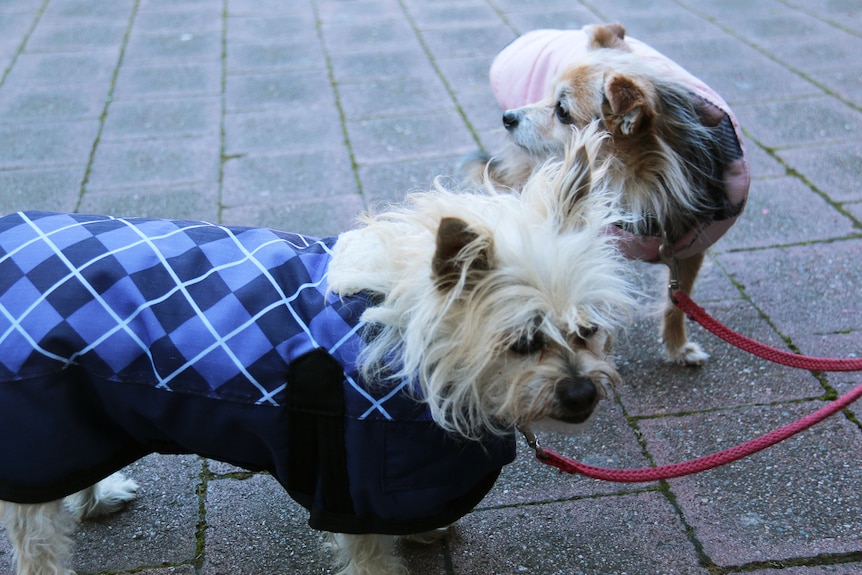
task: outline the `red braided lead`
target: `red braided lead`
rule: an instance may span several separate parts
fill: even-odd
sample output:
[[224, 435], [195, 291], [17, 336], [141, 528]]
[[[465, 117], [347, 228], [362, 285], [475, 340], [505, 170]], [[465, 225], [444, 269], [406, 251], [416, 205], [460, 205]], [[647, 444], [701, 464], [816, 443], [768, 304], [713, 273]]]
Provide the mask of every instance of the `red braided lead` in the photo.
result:
[[734, 331], [720, 323], [712, 317], [702, 308], [693, 302], [688, 295], [681, 291], [673, 293], [674, 304], [679, 308], [691, 319], [697, 322], [709, 331], [726, 342], [763, 359], [791, 367], [813, 371], [841, 372], [848, 371], [862, 371], [862, 358], [837, 359], [809, 357], [776, 349], [753, 340]]
[[[655, 467], [635, 469], [611, 469], [586, 465], [539, 446], [533, 437], [531, 446], [535, 448], [538, 460], [565, 472], [613, 482], [634, 483], [671, 479], [701, 472], [733, 462], [774, 445], [814, 425], [847, 407], [862, 396], [862, 384], [849, 393], [807, 416], [755, 439], [719, 452], [684, 462]], [[737, 333], [718, 322], [696, 304], [684, 292], [678, 291], [674, 293], [674, 302], [686, 315], [723, 340], [761, 358], [788, 366], [814, 371], [862, 371], [862, 359], [813, 358], [772, 348]]]
[[862, 384], [850, 392], [813, 413], [794, 422], [750, 441], [713, 454], [685, 462], [655, 467], [635, 469], [609, 469], [586, 465], [542, 447], [537, 448], [537, 457], [541, 462], [557, 468], [562, 472], [584, 475], [596, 479], [625, 483], [636, 483], [670, 479], [701, 472], [733, 462], [767, 448], [796, 434], [814, 425], [845, 408], [862, 396]]

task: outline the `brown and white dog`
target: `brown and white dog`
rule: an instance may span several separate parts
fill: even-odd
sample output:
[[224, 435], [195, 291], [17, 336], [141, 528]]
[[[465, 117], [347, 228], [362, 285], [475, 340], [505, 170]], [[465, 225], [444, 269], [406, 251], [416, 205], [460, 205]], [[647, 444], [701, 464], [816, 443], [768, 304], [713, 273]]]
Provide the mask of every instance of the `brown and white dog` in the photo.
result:
[[[512, 143], [493, 157], [481, 152], [464, 161], [470, 178], [476, 181], [487, 175], [494, 184], [519, 189], [531, 173], [550, 158], [560, 156], [575, 131], [596, 123], [605, 136], [600, 159], [608, 162], [607, 184], [619, 191], [623, 210], [633, 221], [614, 226], [608, 231], [620, 237], [619, 247], [628, 258], [654, 262], [661, 261], [660, 246], [677, 261], [679, 288], [689, 294], [703, 261], [705, 250], [728, 230], [745, 206], [749, 184], [749, 171], [739, 127], [725, 101], [701, 81], [648, 45], [626, 35], [623, 25], [615, 24], [585, 26], [582, 30], [537, 30], [517, 38], [496, 57], [490, 71], [491, 86], [504, 112], [502, 121]], [[669, 359], [681, 365], [700, 365], [709, 356], [695, 343], [688, 340], [683, 314], [668, 301], [662, 323], [662, 336]]]

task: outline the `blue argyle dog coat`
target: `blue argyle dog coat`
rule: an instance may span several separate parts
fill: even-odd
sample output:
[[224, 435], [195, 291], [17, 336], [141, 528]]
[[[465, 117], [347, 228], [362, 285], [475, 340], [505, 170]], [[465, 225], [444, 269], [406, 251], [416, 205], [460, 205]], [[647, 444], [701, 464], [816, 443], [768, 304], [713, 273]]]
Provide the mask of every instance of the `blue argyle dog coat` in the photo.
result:
[[269, 471], [310, 514], [311, 527], [339, 532], [405, 534], [444, 526], [468, 512], [490, 489], [503, 466], [514, 458], [514, 436], [472, 442], [454, 438], [436, 425], [408, 382], [363, 382], [355, 364], [368, 333], [360, 317], [376, 296], [368, 293], [344, 298], [327, 293], [326, 275], [335, 238], [319, 239], [266, 229], [229, 227], [200, 222], [30, 212], [0, 217], [0, 500], [34, 504], [59, 498], [85, 487], [149, 453], [193, 453], [250, 469]]

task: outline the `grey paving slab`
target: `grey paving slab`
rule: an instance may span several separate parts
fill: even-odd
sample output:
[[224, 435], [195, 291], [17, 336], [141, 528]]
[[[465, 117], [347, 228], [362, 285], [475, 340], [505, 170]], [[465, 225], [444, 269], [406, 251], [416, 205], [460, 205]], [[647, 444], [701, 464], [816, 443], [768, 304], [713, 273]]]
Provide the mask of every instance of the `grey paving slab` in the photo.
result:
[[177, 97], [211, 95], [221, 96], [222, 68], [221, 62], [198, 62], [128, 65], [124, 65], [118, 73], [113, 90], [113, 97], [118, 100], [137, 100], [158, 97]]
[[603, 497], [550, 504], [527, 508], [509, 508], [474, 513], [462, 520], [451, 536], [454, 572], [458, 574], [489, 573], [531, 573], [547, 575], [578, 573], [593, 573], [642, 575], [667, 574], [706, 575], [707, 571], [698, 565], [697, 553], [686, 537], [685, 529], [669, 502], [659, 493], [637, 493], [608, 499]]
[[199, 138], [187, 139], [124, 141], [107, 142], [100, 145], [93, 161], [87, 188], [94, 190], [146, 185], [170, 185], [197, 182], [217, 182], [219, 178], [219, 145], [218, 136], [205, 136]]
[[[854, 311], [862, 309], [862, 294], [858, 288], [862, 280], [861, 249], [857, 241], [837, 241], [828, 243], [760, 251], [722, 256], [722, 263], [732, 270], [734, 277], [744, 288], [749, 297], [780, 331], [791, 339], [811, 333], [835, 333], [843, 331], [856, 332], [862, 327], [862, 315]], [[804, 320], [800, 316], [801, 310], [811, 310], [804, 313]], [[744, 257], [745, 265], [739, 260]]]
[[347, 123], [347, 133], [353, 144], [356, 161], [360, 164], [375, 163], [426, 157], [468, 153], [476, 147], [475, 141], [459, 117], [444, 113], [405, 117], [363, 120]]
[[[201, 464], [197, 456], [169, 457], [150, 456], [128, 467], [124, 472], [140, 484], [139, 498], [129, 504], [127, 510], [107, 517], [84, 522], [75, 537], [76, 552], [75, 563], [81, 571], [97, 572], [130, 570], [142, 566], [155, 567], [179, 565], [190, 562], [194, 557], [196, 550], [196, 532], [199, 519], [199, 502], [195, 487], [200, 483]], [[105, 543], [110, 543], [111, 553], [104, 553]]]
[[23, 205], [33, 209], [46, 211], [57, 210], [74, 211], [78, 201], [84, 176], [84, 166], [76, 167], [43, 168], [0, 170], [0, 212], [7, 213], [20, 209]]
[[[631, 34], [666, 53], [717, 89], [734, 108], [744, 134], [753, 178], [748, 206], [736, 225], [711, 248], [695, 290], [695, 300], [723, 323], [768, 345], [818, 356], [857, 357], [862, 353], [862, 150], [862, 105], [859, 54], [862, 47], [862, 10], [856, 0], [347, 0], [0, 0], [0, 210], [41, 209], [204, 220], [225, 224], [266, 226], [326, 237], [354, 227], [359, 212], [428, 188], [436, 175], [450, 186], [460, 156], [480, 146], [496, 151], [506, 138], [486, 73], [497, 51], [522, 32], [541, 27], [577, 27], [593, 22], [622, 21]], [[856, 405], [786, 443], [724, 468], [665, 483], [620, 485], [564, 475], [537, 463], [523, 445], [486, 499], [434, 545], [398, 544], [413, 575], [512, 574], [850, 575], [862, 572], [860, 470], [862, 405]], [[645, 293], [642, 308], [614, 345], [623, 381], [590, 424], [574, 435], [557, 428], [540, 430], [543, 443], [597, 466], [634, 467], [680, 461], [741, 442], [800, 416], [862, 384], [860, 373], [813, 374], [762, 361], [724, 343], [689, 321], [688, 331], [712, 356], [700, 369], [683, 369], [664, 362], [657, 327], [665, 273], [663, 267], [638, 264], [631, 269]], [[307, 528], [305, 514], [269, 476], [194, 457], [155, 455], [126, 470], [142, 484], [140, 497], [119, 515], [82, 525], [73, 567], [88, 575], [331, 574], [321, 535]], [[9, 545], [0, 536], [0, 575], [10, 573]]]
[[269, 152], [298, 152], [339, 148], [343, 148], [345, 139], [338, 109], [333, 105], [329, 107], [322, 106], [312, 114], [301, 108], [282, 109], [278, 108], [260, 111], [233, 113], [224, 116], [224, 143], [226, 156], [234, 157], [252, 153], [265, 154]]
[[[733, 250], [742, 247], [750, 248], [785, 245], [815, 240], [824, 240], [845, 237], [857, 232], [853, 220], [842, 213], [798, 178], [789, 177], [756, 180], [752, 183], [744, 217], [732, 227], [715, 247], [715, 251]], [[819, 215], [815, 221], [811, 219], [812, 211]]]
[[[824, 389], [810, 373], [765, 362], [726, 344], [698, 326], [689, 323], [688, 329], [691, 339], [699, 343], [712, 357], [704, 367], [682, 370], [664, 361], [658, 335], [658, 322], [651, 318], [635, 324], [617, 347], [618, 365], [624, 382], [619, 392], [630, 416], [639, 416], [677, 413], [756, 403], [770, 403], [779, 401], [823, 396]], [[703, 304], [712, 316], [746, 336], [784, 350], [789, 351], [775, 332], [759, 318], [758, 312], [743, 301], [736, 300], [729, 302], [714, 302]]]
[[74, 52], [113, 47], [121, 44], [128, 26], [122, 22], [97, 21], [83, 22], [79, 26], [69, 27], [66, 23], [45, 19], [30, 36], [27, 43], [27, 50], [34, 53], [43, 52]]
[[329, 198], [358, 192], [349, 157], [343, 149], [320, 150], [315, 158], [301, 153], [278, 155], [249, 155], [229, 160], [224, 166], [223, 189], [223, 202], [229, 206], [261, 202], [290, 200], [300, 202], [309, 199]]
[[862, 122], [857, 114], [849, 114], [847, 105], [832, 98], [824, 96], [764, 103], [738, 105], [733, 108], [746, 128], [759, 143], [768, 148], [779, 148], [791, 146], [827, 143], [862, 139]]
[[329, 79], [324, 70], [304, 70], [254, 74], [240, 74], [227, 76], [225, 91], [227, 112], [262, 110], [272, 108], [303, 110], [313, 115], [320, 105], [334, 102]]
[[[687, 520], [704, 546], [704, 552], [719, 565], [737, 565], [779, 558], [790, 559], [825, 552], [841, 553], [857, 549], [860, 541], [860, 505], [857, 487], [862, 471], [847, 454], [860, 453], [862, 442], [856, 425], [839, 415], [777, 446], [729, 466], [686, 478], [671, 481], [671, 487]], [[822, 402], [785, 405], [782, 409], [758, 407], [686, 416], [680, 420], [664, 418], [641, 422], [641, 429], [651, 452], [660, 463], [711, 453], [759, 435], [819, 408]], [[805, 470], [801, 474], [796, 468], [802, 461]]]
[[99, 128], [98, 119], [75, 121], [56, 121], [49, 124], [0, 123], [0, 139], [4, 144], [0, 149], [0, 168], [5, 169], [52, 165], [85, 165], [88, 159]]
[[862, 141], [841, 144], [821, 146], [799, 149], [783, 150], [777, 153], [789, 166], [801, 174], [833, 202], [858, 201], [862, 195], [862, 188], [859, 184], [857, 176], [862, 166]]
[[272, 477], [258, 475], [244, 480], [221, 479], [211, 481], [207, 487], [207, 550], [200, 573], [212, 575], [226, 573], [241, 575], [255, 575], [263, 573], [327, 573], [325, 557], [321, 551], [321, 536], [307, 528], [304, 510], [289, 498]]
[[[87, 190], [80, 198], [77, 204], [77, 211], [84, 213], [106, 213], [140, 217], [198, 220], [217, 222], [220, 216], [217, 184], [213, 182], [209, 184], [203, 183], [146, 185], [98, 190]], [[63, 209], [62, 204], [43, 205], [43, 209], [50, 210]]]

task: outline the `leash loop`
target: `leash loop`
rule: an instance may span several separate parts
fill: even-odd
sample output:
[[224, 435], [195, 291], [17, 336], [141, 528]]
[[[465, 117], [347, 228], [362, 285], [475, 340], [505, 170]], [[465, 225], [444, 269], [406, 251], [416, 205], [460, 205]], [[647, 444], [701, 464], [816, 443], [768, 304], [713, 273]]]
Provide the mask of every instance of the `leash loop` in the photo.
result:
[[529, 447], [534, 450], [538, 459], [543, 460], [547, 460], [549, 456], [547, 452], [540, 445], [537, 437], [531, 429], [526, 425], [519, 424], [515, 426], [523, 435]]

